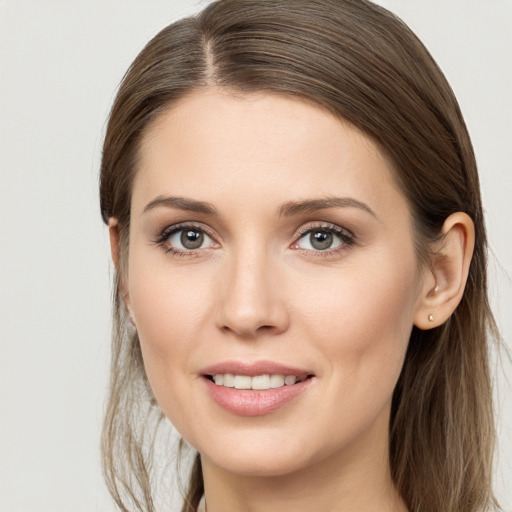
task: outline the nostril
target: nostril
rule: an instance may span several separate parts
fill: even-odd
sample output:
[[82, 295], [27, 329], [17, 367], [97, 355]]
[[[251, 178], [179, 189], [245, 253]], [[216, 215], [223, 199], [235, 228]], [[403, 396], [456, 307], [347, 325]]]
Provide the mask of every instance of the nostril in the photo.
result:
[[235, 334], [245, 338], [253, 338], [262, 335], [272, 335], [286, 331], [289, 325], [289, 316], [285, 302], [277, 297], [277, 291], [273, 294], [253, 293], [246, 292], [245, 295], [235, 289], [231, 294], [228, 289], [225, 300], [220, 301], [218, 307], [217, 326], [225, 333]]
[[279, 330], [276, 326], [268, 324], [257, 326], [254, 328], [250, 325], [235, 325], [224, 325], [221, 327], [222, 331], [226, 332], [231, 332], [236, 334], [241, 337], [250, 338], [256, 337], [262, 334], [267, 333], [269, 334]]

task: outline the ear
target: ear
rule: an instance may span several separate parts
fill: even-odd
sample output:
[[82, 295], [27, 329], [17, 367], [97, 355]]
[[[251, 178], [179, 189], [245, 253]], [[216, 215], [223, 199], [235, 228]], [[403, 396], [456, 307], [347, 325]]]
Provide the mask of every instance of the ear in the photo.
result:
[[[117, 218], [111, 217], [108, 221], [109, 234], [112, 260], [117, 273], [120, 277], [120, 228]], [[119, 277], [119, 284], [121, 293], [131, 321], [132, 325], [135, 326], [135, 323], [132, 311], [129, 294], [126, 285], [125, 280]]]
[[117, 219], [113, 217], [108, 218], [108, 223], [110, 242], [111, 254], [114, 266], [117, 272], [119, 268], [120, 240], [119, 224]]
[[418, 299], [414, 317], [414, 326], [424, 330], [439, 326], [447, 320], [459, 304], [465, 288], [474, 247], [475, 238], [473, 220], [466, 214], [458, 211], [447, 218], [442, 229], [442, 236], [437, 249], [432, 258], [431, 265], [424, 275], [421, 293]]

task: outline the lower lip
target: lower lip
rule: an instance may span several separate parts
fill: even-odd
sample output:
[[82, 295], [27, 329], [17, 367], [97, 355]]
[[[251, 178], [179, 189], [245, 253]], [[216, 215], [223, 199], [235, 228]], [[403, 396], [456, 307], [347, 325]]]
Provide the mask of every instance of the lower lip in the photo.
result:
[[268, 414], [277, 410], [298, 396], [307, 389], [313, 379], [309, 378], [301, 382], [292, 385], [264, 390], [239, 390], [235, 388], [231, 388], [216, 384], [206, 377], [204, 379], [209, 393], [213, 400], [222, 408], [232, 413], [242, 416], [258, 416]]

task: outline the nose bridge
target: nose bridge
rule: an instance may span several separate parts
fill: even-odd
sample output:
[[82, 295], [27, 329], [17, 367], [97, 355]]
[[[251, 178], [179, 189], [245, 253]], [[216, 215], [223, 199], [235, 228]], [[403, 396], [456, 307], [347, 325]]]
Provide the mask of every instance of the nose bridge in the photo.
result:
[[279, 333], [286, 329], [288, 325], [288, 315], [284, 299], [281, 294], [277, 280], [278, 269], [279, 263], [266, 245], [252, 242], [233, 249], [226, 260], [223, 275], [222, 296], [220, 302], [219, 327], [245, 337], [251, 337], [263, 332]]

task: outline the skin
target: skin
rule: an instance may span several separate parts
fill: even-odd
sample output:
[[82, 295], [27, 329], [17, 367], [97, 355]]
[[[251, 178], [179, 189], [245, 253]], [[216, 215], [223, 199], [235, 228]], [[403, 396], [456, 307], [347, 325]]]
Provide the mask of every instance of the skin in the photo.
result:
[[[132, 196], [128, 271], [123, 280], [124, 298], [139, 334], [147, 375], [158, 404], [184, 438], [201, 453], [208, 512], [311, 510], [367, 512], [407, 511], [391, 481], [388, 458], [388, 428], [392, 393], [400, 373], [412, 327], [429, 328], [445, 321], [461, 297], [472, 248], [471, 221], [456, 213], [445, 226], [445, 241], [438, 249], [444, 256], [429, 272], [419, 266], [408, 203], [393, 179], [392, 165], [370, 138], [318, 107], [297, 99], [268, 93], [243, 95], [212, 88], [193, 93], [172, 106], [151, 125], [142, 142]], [[239, 416], [222, 409], [206, 394], [201, 368], [227, 360], [248, 362], [266, 360], [306, 369], [315, 375], [305, 392], [273, 413], [254, 417]], [[184, 222], [208, 234], [200, 248], [187, 251], [180, 243], [180, 234], [162, 240], [162, 230]], [[287, 202], [331, 198], [350, 198], [353, 203], [279, 216], [278, 211]], [[352, 243], [333, 235], [333, 250], [319, 250], [311, 245], [308, 230], [321, 231], [327, 227], [341, 229], [352, 237]], [[210, 203], [218, 214], [190, 211], [157, 201], [165, 197], [179, 197]], [[119, 263], [118, 223], [111, 219], [111, 235], [114, 260]], [[426, 320], [434, 312], [434, 323]]]

